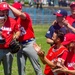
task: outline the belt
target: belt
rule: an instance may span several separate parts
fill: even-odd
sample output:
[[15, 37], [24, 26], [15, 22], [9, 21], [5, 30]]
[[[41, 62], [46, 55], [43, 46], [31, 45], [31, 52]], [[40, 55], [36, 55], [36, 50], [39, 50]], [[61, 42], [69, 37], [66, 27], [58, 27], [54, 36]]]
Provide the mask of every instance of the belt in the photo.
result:
[[19, 43], [23, 44], [26, 44], [34, 40], [36, 38], [32, 38], [28, 40], [23, 40], [25, 41]]

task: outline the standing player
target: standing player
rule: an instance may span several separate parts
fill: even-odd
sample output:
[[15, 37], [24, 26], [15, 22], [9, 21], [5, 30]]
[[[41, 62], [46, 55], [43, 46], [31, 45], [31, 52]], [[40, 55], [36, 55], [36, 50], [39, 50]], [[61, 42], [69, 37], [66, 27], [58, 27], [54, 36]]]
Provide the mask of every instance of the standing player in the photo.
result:
[[[68, 29], [70, 31], [68, 32], [75, 33], [75, 2], [72, 2], [70, 5], [71, 15], [67, 16], [66, 19], [63, 19], [62, 22]], [[56, 21], [53, 22], [53, 23], [54, 24]]]
[[63, 21], [63, 18], [64, 20], [67, 16], [67, 11], [63, 9], [58, 10], [56, 13], [53, 14], [56, 15], [56, 19], [57, 23], [56, 21], [53, 25], [51, 25], [45, 36], [47, 39], [47, 43], [52, 45], [54, 42], [52, 39], [53, 34], [55, 30], [59, 30], [63, 31], [64, 34], [68, 33], [67, 32], [66, 26], [65, 28], [64, 25], [62, 21]]
[[40, 65], [38, 61], [38, 56], [36, 52], [33, 47], [33, 43], [35, 42], [35, 38], [34, 33], [32, 26], [32, 22], [30, 17], [28, 13], [24, 12], [25, 13], [21, 12], [22, 10], [22, 5], [19, 3], [15, 3], [14, 2], [13, 7], [9, 5], [10, 10], [11, 9], [14, 14], [16, 18], [16, 21], [21, 25], [20, 29], [21, 31], [21, 35], [19, 39], [19, 42], [23, 45], [23, 49], [18, 52], [17, 55], [18, 69], [19, 75], [25, 75], [24, 71], [25, 71], [26, 64], [27, 58], [28, 57], [35, 71], [36, 75], [42, 75], [42, 71], [40, 67]]
[[64, 40], [64, 36], [63, 32], [62, 32], [58, 30], [54, 32], [53, 35], [52, 40], [53, 38], [54, 44], [51, 48], [50, 46], [50, 48], [47, 55], [45, 56], [44, 52], [42, 51], [40, 47], [36, 44], [33, 45], [39, 56], [41, 60], [45, 65], [46, 63], [46, 66], [44, 72], [45, 75], [66, 75], [63, 73], [56, 73], [54, 74], [52, 70], [52, 69], [56, 69], [58, 64], [62, 64], [63, 65], [66, 59], [68, 52], [67, 48], [64, 47], [61, 42]]
[[64, 25], [68, 27], [68, 30], [69, 28], [71, 32], [74, 33], [75, 33], [75, 2], [73, 2], [70, 4], [71, 14], [72, 15], [67, 16], [67, 18], [63, 20]]
[[[8, 5], [5, 2], [0, 3], [0, 27], [2, 28], [0, 29], [0, 36], [2, 36], [3, 40], [1, 40], [1, 38], [0, 38], [0, 62], [2, 62], [3, 65], [3, 68], [4, 68], [4, 75], [11, 75], [11, 68], [12, 68], [13, 55], [9, 51], [11, 50], [9, 49], [9, 45], [11, 41], [15, 38], [15, 39], [18, 39], [20, 34], [20, 31], [19, 31], [19, 26], [17, 25], [16, 21], [8, 16], [9, 15], [9, 8], [8, 8]], [[1, 27], [2, 24], [2, 27]], [[14, 36], [15, 33], [15, 36]], [[3, 41], [4, 40], [4, 41]]]

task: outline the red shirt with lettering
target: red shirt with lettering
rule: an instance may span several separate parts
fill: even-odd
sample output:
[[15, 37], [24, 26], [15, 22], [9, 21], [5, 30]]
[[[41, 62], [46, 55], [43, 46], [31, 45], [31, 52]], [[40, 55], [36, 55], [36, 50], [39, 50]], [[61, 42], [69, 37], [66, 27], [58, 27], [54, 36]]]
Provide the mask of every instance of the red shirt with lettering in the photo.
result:
[[29, 13], [28, 15], [25, 11], [26, 19], [24, 19], [18, 18], [17, 22], [21, 25], [20, 29], [21, 31], [21, 35], [19, 39], [20, 42], [27, 40], [29, 40], [31, 38], [35, 38], [34, 33], [34, 31], [32, 25], [32, 21], [29, 15]]
[[[66, 62], [66, 66], [67, 66], [69, 70], [75, 70], [75, 55], [74, 50], [70, 51], [69, 51]], [[71, 75], [73, 74], [69, 74], [67, 75]]]
[[[47, 56], [46, 55], [47, 59], [48, 59], [53, 62], [53, 61], [58, 59], [59, 58], [63, 59], [64, 61], [66, 59], [68, 52], [68, 50], [63, 46], [56, 51], [54, 50], [54, 46], [52, 46], [49, 50]], [[54, 74], [51, 69], [50, 66], [49, 66], [46, 64], [44, 72], [45, 75], [54, 75]], [[60, 75], [66, 75], [64, 74], [57, 74]]]
[[12, 41], [14, 33], [18, 31], [20, 31], [19, 26], [13, 18], [9, 17], [8, 17], [6, 21], [2, 27], [1, 26], [2, 32], [2, 36], [5, 40], [5, 43], [4, 44], [0, 44], [0, 48], [8, 48], [11, 41]]

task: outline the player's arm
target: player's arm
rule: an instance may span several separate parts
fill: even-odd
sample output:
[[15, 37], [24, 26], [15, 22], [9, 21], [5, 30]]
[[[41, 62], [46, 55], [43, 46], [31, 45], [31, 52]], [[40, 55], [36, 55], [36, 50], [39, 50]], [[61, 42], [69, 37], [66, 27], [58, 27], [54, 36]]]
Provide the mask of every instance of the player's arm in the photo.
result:
[[48, 38], [46, 38], [46, 42], [49, 44], [53, 44], [54, 42], [52, 39]]
[[53, 63], [53, 62], [46, 58], [46, 56], [42, 57], [39, 55], [39, 51], [38, 54], [43, 64], [48, 64], [51, 68], [55, 68], [56, 66], [57, 65]]
[[71, 26], [68, 21], [69, 20], [63, 19], [63, 21], [62, 21], [66, 27], [70, 29], [75, 33], [75, 28], [73, 26], [72, 28], [72, 24]]
[[68, 23], [67, 26], [69, 28], [75, 33], [75, 28], [73, 27]]
[[26, 19], [26, 15], [22, 12], [20, 11], [22, 10], [17, 10], [17, 9], [10, 5], [9, 6], [9, 7], [13, 13], [14, 14], [18, 16], [23, 19]]
[[54, 30], [53, 32], [53, 26], [50, 26], [45, 36], [46, 37], [46, 41], [47, 43], [52, 45], [54, 42], [52, 39], [53, 34]]
[[58, 21], [54, 20], [51, 25], [55, 25], [57, 22]]
[[48, 64], [51, 68], [55, 68], [56, 66], [56, 64], [55, 64], [48, 59], [46, 58], [45, 53], [41, 50], [36, 53], [39, 55], [39, 56], [43, 64]]
[[67, 74], [70, 74], [75, 75], [75, 70], [69, 70], [65, 65], [61, 66], [63, 65], [60, 65], [60, 68], [54, 70], [54, 72], [63, 72]]
[[48, 64], [51, 68], [55, 68], [56, 66], [56, 64], [55, 64], [51, 61], [45, 57], [44, 59], [47, 65]]
[[48, 64], [51, 68], [55, 68], [56, 66], [56, 64], [55, 64], [48, 59], [46, 58], [45, 53], [46, 52], [42, 51], [40, 46], [39, 46], [35, 43], [34, 42], [33, 46], [41, 60], [43, 64]]
[[[57, 68], [54, 69], [53, 72], [62, 73], [65, 69], [68, 69], [64, 66], [65, 60], [66, 60], [68, 54], [68, 51], [66, 49], [65, 52], [60, 57], [58, 57], [56, 66]], [[63, 68], [64, 70], [61, 70]], [[64, 66], [64, 67], [63, 66]], [[61, 69], [60, 69], [61, 68]]]
[[65, 73], [75, 75], [75, 70], [71, 70], [67, 69], [65, 72]]

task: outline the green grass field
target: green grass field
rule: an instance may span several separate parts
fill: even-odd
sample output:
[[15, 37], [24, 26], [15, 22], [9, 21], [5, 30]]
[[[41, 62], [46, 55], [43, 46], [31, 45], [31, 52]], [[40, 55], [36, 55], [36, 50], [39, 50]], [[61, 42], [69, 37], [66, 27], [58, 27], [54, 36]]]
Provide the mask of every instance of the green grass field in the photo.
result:
[[[34, 30], [36, 38], [36, 42], [40, 45], [41, 43], [42, 48], [45, 52], [46, 54], [48, 50], [49, 49], [50, 45], [46, 43], [46, 40], [45, 35], [50, 25], [33, 25]], [[31, 64], [28, 58], [26, 65], [26, 75], [35, 75], [35, 73]], [[14, 55], [14, 57], [12, 69], [12, 75], [18, 75], [17, 66], [16, 59], [16, 55]], [[4, 75], [2, 63], [0, 66], [0, 75]], [[42, 71], [44, 70], [44, 66], [40, 60], [39, 58], [39, 61], [41, 65]]]

